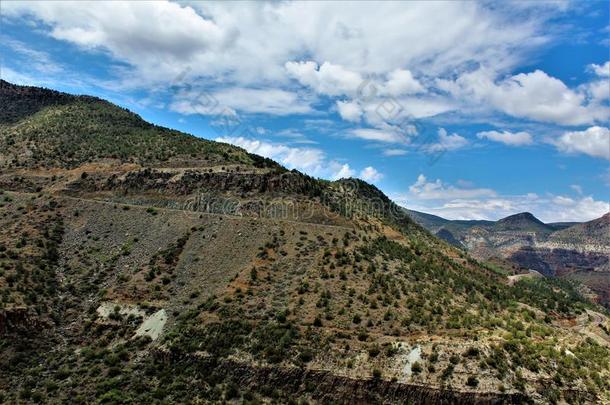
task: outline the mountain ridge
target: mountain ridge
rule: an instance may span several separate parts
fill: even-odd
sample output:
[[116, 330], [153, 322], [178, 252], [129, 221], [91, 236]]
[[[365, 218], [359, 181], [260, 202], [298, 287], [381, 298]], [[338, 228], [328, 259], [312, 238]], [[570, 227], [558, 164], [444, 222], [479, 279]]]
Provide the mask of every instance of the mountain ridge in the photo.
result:
[[507, 260], [515, 266], [524, 270], [535, 270], [547, 276], [571, 278], [582, 282], [593, 290], [598, 296], [598, 301], [610, 306], [610, 264], [608, 260], [610, 253], [610, 213], [591, 221], [580, 223], [555, 223], [545, 224], [530, 213], [519, 213], [494, 221], [482, 224], [476, 222], [443, 220], [421, 221], [421, 214], [408, 211], [412, 218], [434, 234], [448, 241], [455, 246], [466, 250], [481, 260]]

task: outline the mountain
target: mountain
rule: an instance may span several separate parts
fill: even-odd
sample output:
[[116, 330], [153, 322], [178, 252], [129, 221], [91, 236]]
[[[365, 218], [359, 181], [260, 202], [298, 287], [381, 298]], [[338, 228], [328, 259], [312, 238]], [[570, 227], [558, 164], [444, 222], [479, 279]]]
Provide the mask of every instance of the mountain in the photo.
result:
[[39, 168], [52, 167], [73, 168], [83, 164], [111, 159], [122, 163], [131, 162], [149, 166], [164, 165], [170, 160], [180, 161], [181, 165], [194, 166], [210, 165], [217, 163], [263, 166], [267, 164], [278, 167], [274, 162], [249, 154], [242, 149], [225, 144], [209, 141], [145, 122], [137, 115], [98, 98], [87, 96], [75, 96], [41, 88], [17, 86], [0, 79], [0, 91], [2, 95], [0, 118], [3, 136], [0, 140], [0, 146], [4, 152], [0, 157], [0, 168]]
[[552, 228], [546, 225], [532, 214], [528, 212], [524, 212], [509, 216], [499, 220], [493, 225], [493, 230], [504, 231], [533, 232], [539, 234], [543, 234], [552, 232]]
[[502, 259], [520, 268], [533, 270], [548, 276], [568, 278], [578, 280], [588, 287], [597, 295], [596, 300], [610, 307], [610, 213], [598, 219], [584, 223], [562, 223], [546, 224], [536, 218], [530, 213], [520, 213], [495, 221], [451, 221], [437, 216], [431, 221], [427, 215], [412, 211], [407, 211], [413, 220], [453, 245], [464, 249], [480, 260]]
[[608, 400], [610, 389], [610, 342], [608, 312], [588, 299], [578, 284], [570, 281], [508, 274], [500, 262], [482, 263], [423, 229], [376, 187], [359, 180], [328, 181], [312, 178], [230, 145], [220, 144], [143, 122], [138, 116], [101, 99], [3, 83], [0, 89], [0, 163], [0, 389], [0, 403], [98, 403], [447, 403], [596, 402]]

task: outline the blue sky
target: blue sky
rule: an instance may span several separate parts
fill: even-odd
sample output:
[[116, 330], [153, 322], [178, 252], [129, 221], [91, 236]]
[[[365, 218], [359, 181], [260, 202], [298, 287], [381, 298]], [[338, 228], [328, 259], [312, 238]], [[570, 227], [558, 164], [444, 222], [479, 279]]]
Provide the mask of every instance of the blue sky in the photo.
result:
[[608, 212], [610, 195], [610, 110], [609, 1], [429, 2], [348, 3], [314, 2], [251, 3], [239, 2], [95, 2], [2, 2], [1, 77], [15, 83], [45, 86], [69, 92], [101, 96], [142, 115], [146, 120], [207, 138], [232, 143], [317, 177], [331, 179], [354, 176], [372, 182], [401, 205], [450, 218], [471, 219], [497, 219], [516, 212], [529, 211], [545, 221], [590, 220]]

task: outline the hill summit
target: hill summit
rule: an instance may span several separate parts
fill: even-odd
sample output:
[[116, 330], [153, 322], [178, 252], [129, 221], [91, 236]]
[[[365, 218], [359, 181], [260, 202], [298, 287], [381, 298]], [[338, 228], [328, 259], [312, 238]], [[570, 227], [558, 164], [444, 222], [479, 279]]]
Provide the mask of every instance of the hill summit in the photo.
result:
[[537, 230], [543, 230], [548, 231], [552, 230], [549, 228], [541, 221], [532, 214], [528, 212], [524, 212], [522, 213], [518, 213], [504, 218], [497, 221], [494, 227], [507, 230], [526, 230], [531, 229], [532, 231]]

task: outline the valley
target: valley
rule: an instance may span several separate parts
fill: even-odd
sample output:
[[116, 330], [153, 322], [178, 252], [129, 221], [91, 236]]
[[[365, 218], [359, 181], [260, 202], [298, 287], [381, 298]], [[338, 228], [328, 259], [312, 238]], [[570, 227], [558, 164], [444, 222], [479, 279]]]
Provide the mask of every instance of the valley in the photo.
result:
[[522, 272], [535, 271], [545, 276], [577, 280], [590, 289], [590, 293], [594, 300], [606, 306], [610, 305], [610, 213], [592, 221], [583, 223], [544, 224], [529, 213], [518, 214], [496, 221], [453, 221], [427, 214], [411, 211], [409, 213], [415, 221], [440, 238], [455, 246], [465, 250], [479, 260], [498, 260], [513, 267], [513, 271]]

